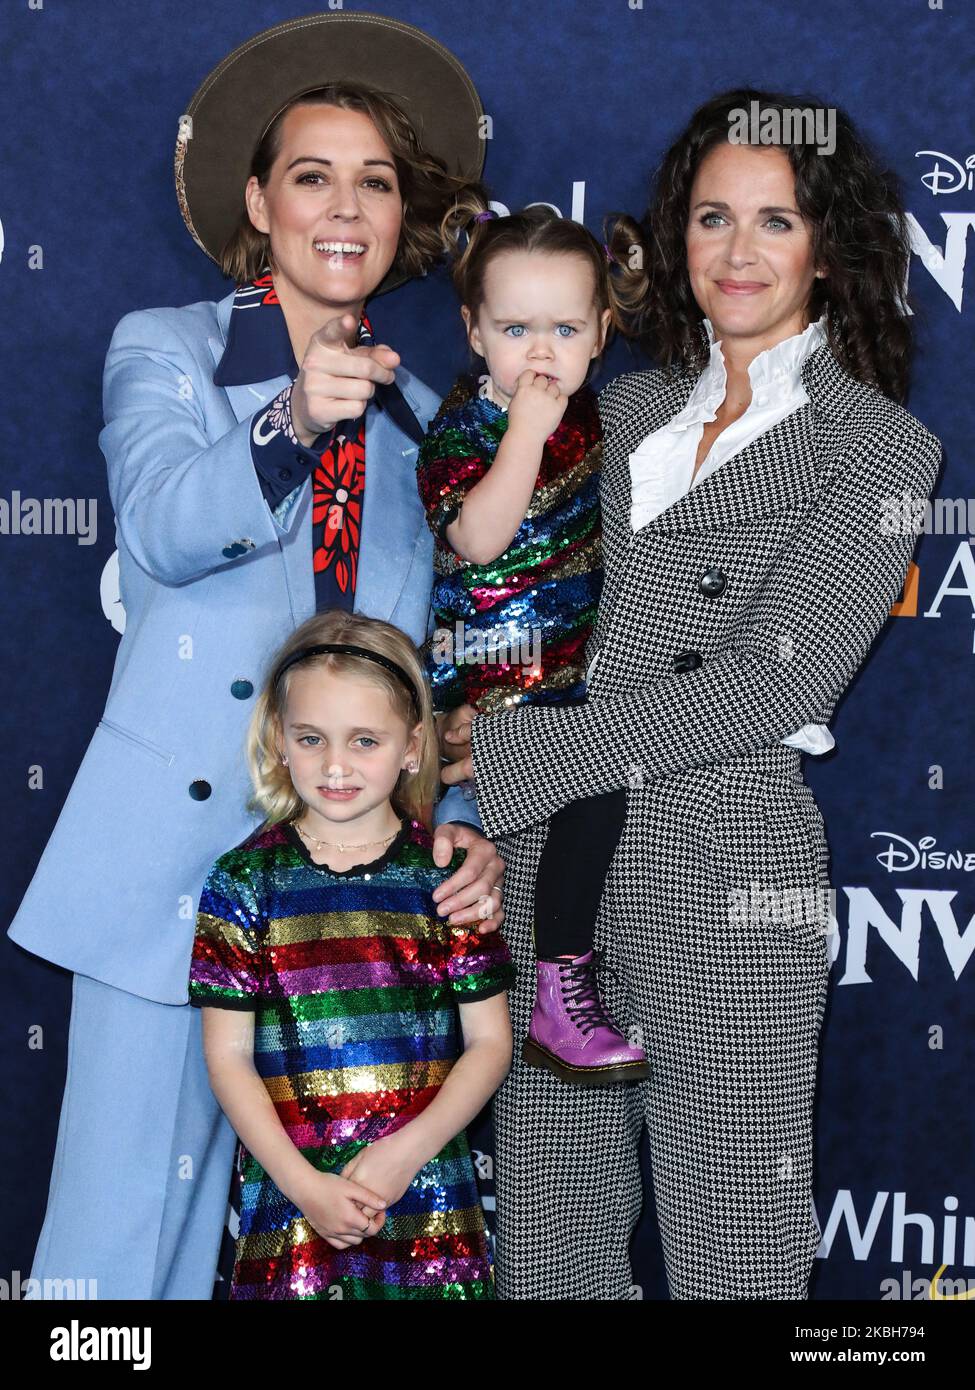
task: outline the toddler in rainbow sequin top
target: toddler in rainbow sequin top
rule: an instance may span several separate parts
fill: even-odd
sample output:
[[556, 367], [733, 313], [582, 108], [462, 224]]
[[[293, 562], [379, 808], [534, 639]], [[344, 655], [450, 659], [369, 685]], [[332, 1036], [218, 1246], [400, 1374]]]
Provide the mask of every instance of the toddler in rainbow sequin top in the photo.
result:
[[488, 1238], [465, 1127], [483, 1107], [511, 1066], [511, 1031], [505, 995], [516, 973], [502, 935], [439, 917], [431, 894], [463, 861], [462, 849], [445, 868], [435, 864], [426, 813], [436, 791], [439, 763], [431, 703], [418, 654], [406, 635], [382, 621], [332, 609], [307, 621], [284, 645], [254, 712], [247, 743], [255, 806], [268, 816], [263, 825], [213, 864], [201, 895], [190, 971], [189, 1002], [203, 1009], [204, 1048], [212, 1089], [241, 1140], [241, 1212], [230, 1300], [495, 1298]]
[[[602, 582], [599, 488], [602, 452], [599, 413], [587, 379], [613, 328], [624, 324], [607, 251], [585, 227], [539, 205], [500, 219], [474, 198], [456, 206], [444, 223], [445, 238], [466, 223], [470, 237], [452, 272], [470, 345], [488, 367], [482, 386], [463, 376], [443, 402], [418, 453], [418, 488], [436, 541], [433, 607], [437, 627], [423, 650], [436, 710], [456, 729], [471, 711], [488, 715], [518, 702], [557, 704], [586, 699], [585, 650], [594, 626]], [[644, 1051], [628, 1043], [608, 1015], [596, 981], [593, 930], [605, 879], [625, 819], [625, 791], [576, 802], [551, 819], [535, 885], [536, 1000], [521, 1056], [572, 1084], [597, 1085], [643, 1078], [650, 1073]]]

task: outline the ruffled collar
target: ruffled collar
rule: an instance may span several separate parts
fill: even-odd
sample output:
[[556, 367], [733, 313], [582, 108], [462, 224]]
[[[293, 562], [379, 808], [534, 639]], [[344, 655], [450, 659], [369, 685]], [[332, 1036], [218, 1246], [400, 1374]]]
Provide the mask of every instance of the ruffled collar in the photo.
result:
[[[825, 313], [819, 319], [809, 324], [803, 332], [791, 336], [757, 354], [748, 367], [754, 406], [761, 407], [792, 393], [800, 382], [802, 365], [827, 339]], [[710, 357], [685, 406], [669, 423], [669, 429], [682, 430], [700, 422], [713, 420], [726, 394], [727, 374], [720, 340], [715, 341], [712, 322], [705, 316], [703, 323], [710, 346]]]

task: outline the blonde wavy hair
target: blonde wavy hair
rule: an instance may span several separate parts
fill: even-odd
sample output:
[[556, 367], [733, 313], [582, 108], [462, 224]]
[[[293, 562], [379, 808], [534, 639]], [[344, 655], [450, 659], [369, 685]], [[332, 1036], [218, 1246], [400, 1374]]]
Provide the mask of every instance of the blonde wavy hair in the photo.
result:
[[246, 736], [246, 754], [253, 790], [247, 809], [264, 815], [267, 827], [297, 817], [304, 805], [281, 758], [285, 712], [291, 678], [298, 664], [285, 672], [276, 688], [271, 681], [280, 663], [301, 648], [322, 643], [345, 643], [357, 645], [386, 657], [401, 666], [412, 681], [420, 699], [420, 716], [416, 718], [409, 693], [399, 679], [378, 663], [348, 654], [325, 653], [313, 656], [300, 663], [301, 670], [311, 667], [372, 684], [386, 692], [394, 711], [410, 731], [421, 723], [417, 773], [402, 770], [389, 798], [397, 814], [418, 820], [430, 831], [439, 782], [439, 750], [430, 692], [416, 646], [404, 632], [387, 622], [333, 608], [311, 618], [294, 631], [273, 657]]

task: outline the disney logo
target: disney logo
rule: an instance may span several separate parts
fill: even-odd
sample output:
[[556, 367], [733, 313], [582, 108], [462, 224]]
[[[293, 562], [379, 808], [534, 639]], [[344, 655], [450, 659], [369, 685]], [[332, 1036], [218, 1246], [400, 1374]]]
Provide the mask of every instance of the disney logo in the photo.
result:
[[902, 872], [919, 867], [929, 869], [961, 869], [965, 871], [975, 871], [975, 852], [934, 850], [936, 837], [924, 836], [915, 844], [903, 837], [891, 832], [871, 832], [870, 838], [886, 836], [889, 842], [888, 847], [876, 856], [878, 862], [890, 872]]
[[[915, 153], [915, 157], [930, 156], [935, 160], [934, 168], [921, 176], [921, 181], [934, 195], [959, 192], [963, 190], [971, 191], [975, 185], [975, 154], [969, 155], [964, 166], [947, 154], [930, 150], [923, 150]], [[939, 161], [945, 161], [946, 168]]]

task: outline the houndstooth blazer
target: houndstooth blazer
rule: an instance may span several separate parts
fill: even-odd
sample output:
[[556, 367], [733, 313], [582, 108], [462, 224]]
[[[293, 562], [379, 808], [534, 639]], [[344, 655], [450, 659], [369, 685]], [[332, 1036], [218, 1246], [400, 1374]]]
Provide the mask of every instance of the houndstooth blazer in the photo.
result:
[[600, 393], [604, 448], [601, 493], [605, 578], [597, 623], [585, 659], [601, 651], [585, 704], [567, 707], [524, 707], [473, 719], [472, 754], [480, 819], [488, 836], [516, 832], [542, 821], [573, 800], [623, 787], [638, 788], [687, 769], [713, 767], [751, 757], [805, 723], [828, 723], [837, 701], [861, 665], [902, 588], [922, 523], [919, 516], [899, 534], [888, 534], [881, 521], [885, 501], [905, 495], [923, 503], [935, 486], [942, 454], [940, 441], [907, 410], [845, 372], [825, 342], [801, 366], [808, 402], [761, 435], [636, 533], [631, 530], [630, 452], [684, 407], [699, 373], [691, 367], [670, 378], [659, 369], [622, 375]]

